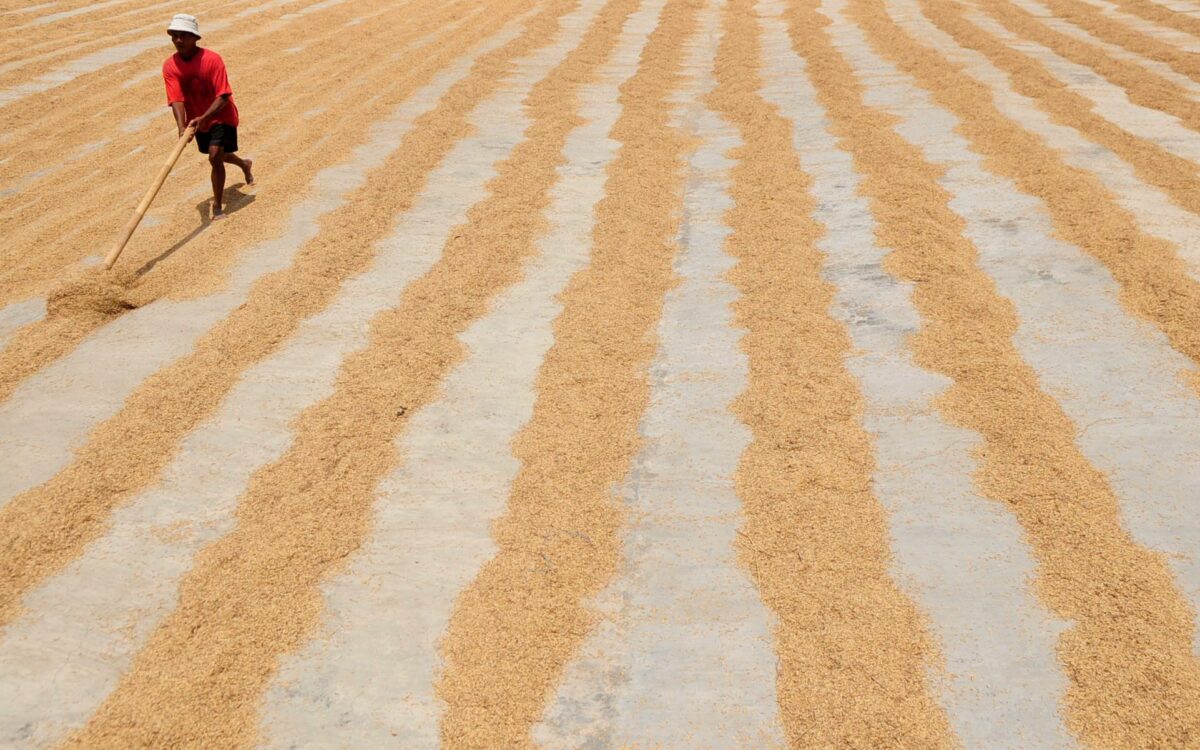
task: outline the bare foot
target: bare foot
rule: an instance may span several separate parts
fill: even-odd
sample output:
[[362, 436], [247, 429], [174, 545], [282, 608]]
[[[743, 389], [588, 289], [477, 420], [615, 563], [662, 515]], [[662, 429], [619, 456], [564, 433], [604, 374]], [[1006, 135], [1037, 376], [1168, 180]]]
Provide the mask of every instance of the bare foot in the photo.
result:
[[225, 218], [225, 213], [222, 207], [214, 207], [211, 222], [216, 222], [221, 220]]
[[255, 181], [252, 172], [252, 168], [254, 160], [250, 158], [243, 159], [244, 166], [243, 170], [246, 184], [248, 186], [254, 185]]

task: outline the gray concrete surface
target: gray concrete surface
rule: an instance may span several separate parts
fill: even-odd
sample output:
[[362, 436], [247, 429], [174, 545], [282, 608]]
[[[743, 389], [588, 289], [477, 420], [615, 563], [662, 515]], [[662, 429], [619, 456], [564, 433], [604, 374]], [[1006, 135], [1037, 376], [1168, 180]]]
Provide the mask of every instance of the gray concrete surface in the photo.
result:
[[774, 622], [745, 570], [737, 562], [734, 543], [743, 520], [732, 477], [751, 435], [730, 410], [731, 402], [745, 389], [748, 364], [739, 344], [743, 331], [734, 327], [731, 305], [739, 295], [724, 277], [735, 263], [722, 249], [728, 233], [722, 214], [733, 205], [727, 192], [730, 149], [741, 144], [735, 131], [702, 103], [713, 84], [713, 65], [722, 1], [705, 6], [698, 33], [690, 40], [685, 67], [687, 80], [678, 92], [675, 125], [701, 140], [689, 159], [675, 271], [680, 284], [667, 294], [658, 330], [658, 352], [650, 372], [650, 403], [639, 427], [644, 442], [621, 489], [628, 516], [619, 575], [592, 604], [601, 620], [566, 673], [533, 736], [545, 749], [686, 748], [783, 747], [775, 690]]
[[307, 197], [294, 208], [284, 233], [246, 251], [231, 272], [227, 287], [204, 297], [182, 301], [160, 300], [126, 314], [90, 335], [79, 347], [27, 379], [0, 408], [0, 434], [5, 435], [8, 451], [0, 457], [0, 508], [19, 493], [44, 482], [64, 467], [93, 426], [115, 413], [129, 395], [146, 377], [189, 352], [201, 335], [241, 304], [258, 278], [288, 266], [300, 246], [317, 235], [319, 219], [344, 204], [352, 192], [364, 183], [367, 172], [381, 165], [420, 116], [434, 108], [449, 87], [466, 73], [474, 58], [506, 37], [498, 36], [452, 66], [372, 128], [369, 142], [357, 148], [351, 160], [319, 172], [307, 189]]
[[[912, 284], [895, 280], [882, 266], [889, 249], [874, 242], [876, 226], [867, 200], [857, 194], [859, 180], [850, 155], [840, 149], [805, 71], [805, 62], [791, 50], [776, 0], [760, 3], [767, 10], [765, 52], [770, 72], [767, 94], [795, 124], [795, 147], [812, 178], [817, 217], [827, 228], [819, 246], [829, 256], [826, 277], [838, 288], [834, 312], [847, 327], [856, 350], [847, 363], [860, 381], [867, 404], [865, 424], [875, 437], [876, 459], [875, 492], [888, 511], [896, 579], [929, 616], [929, 624], [945, 659], [945, 671], [930, 675], [958, 737], [967, 748], [1058, 748], [1074, 746], [1057, 712], [1066, 682], [1053, 652], [1058, 631], [1063, 626], [1037, 602], [1029, 585], [1034, 563], [1019, 526], [1006, 510], [976, 494], [972, 476], [979, 468], [971, 453], [981, 440], [976, 433], [948, 424], [933, 404], [951, 382], [914, 364], [907, 340], [923, 325], [911, 300]], [[833, 5], [824, 6], [836, 22], [830, 34], [842, 53], [853, 61], [864, 56], [865, 41], [845, 31]], [[876, 77], [862, 76], [869, 89]]]
[[[1131, 316], [1119, 303], [1119, 287], [1102, 264], [1075, 246], [1057, 239], [1045, 207], [1038, 199], [1020, 192], [1011, 181], [984, 170], [983, 160], [955, 130], [958, 119], [934, 104], [930, 96], [867, 47], [861, 30], [844, 22], [835, 27], [846, 41], [843, 49], [858, 69], [871, 72], [872, 81], [868, 102], [902, 118], [896, 131], [923, 150], [926, 160], [947, 167], [941, 183], [954, 197], [950, 207], [966, 221], [966, 235], [978, 248], [980, 265], [1014, 306], [1020, 321], [1014, 342], [1023, 359], [1036, 371], [1044, 390], [1055, 398], [1078, 429], [1077, 443], [1086, 457], [1106, 474], [1121, 503], [1123, 518], [1136, 542], [1165, 553], [1179, 585], [1197, 613], [1200, 609], [1200, 515], [1196, 512], [1200, 478], [1200, 404], [1183, 376], [1197, 371], [1195, 365], [1170, 346], [1165, 336], [1148, 322]], [[843, 0], [825, 0], [831, 17], [839, 18]], [[1200, 629], [1193, 644], [1200, 655]]]
[[[489, 524], [502, 513], [518, 465], [509, 444], [532, 412], [538, 368], [553, 339], [552, 324], [561, 308], [556, 296], [588, 260], [594, 206], [604, 194], [605, 167], [618, 145], [606, 137], [620, 111], [614, 105], [618, 86], [630, 75], [663, 1], [651, 0], [627, 23], [613, 61], [601, 71], [602, 82], [581, 92], [583, 124], [570, 133], [547, 215], [549, 231], [538, 240], [538, 255], [527, 263], [523, 279], [500, 294], [484, 315], [459, 337], [469, 353], [444, 380], [439, 398], [414, 414], [396, 444], [403, 463], [379, 485], [373, 535], [351, 561], [348, 571], [323, 586], [327, 612], [322, 630], [304, 649], [286, 659], [267, 694], [261, 727], [264, 747], [437, 747], [441, 708], [433, 692], [441, 662], [436, 649], [457, 595], [495, 551]], [[522, 95], [574, 46], [603, 2], [587, 0], [563, 21], [564, 32], [549, 46], [521, 63], [500, 101], [478, 120], [477, 155], [446, 173], [448, 187], [479, 168], [471, 165], [516, 143], [529, 121], [521, 105]]]
[[[383, 244], [373, 269], [349, 282], [330, 306], [306, 322], [281, 350], [248, 371], [214, 417], [188, 435], [160, 483], [115, 511], [110, 532], [87, 547], [83, 556], [24, 598], [25, 614], [0, 632], [0, 745], [27, 748], [52, 746], [94, 711], [175, 601], [178, 583], [198, 550], [232, 529], [237, 499], [256, 470], [281, 456], [293, 438], [291, 423], [302, 409], [331, 394], [342, 357], [366, 344], [366, 325], [372, 316], [395, 303], [406, 284], [437, 260], [448, 232], [465, 218], [466, 210], [482, 196], [491, 167], [513, 144], [503, 127], [526, 89], [516, 87], [477, 115], [498, 144], [479, 136], [462, 141], [439, 169], [392, 238]], [[209, 324], [240, 302], [252, 278], [287, 261], [304, 239], [315, 234], [318, 218], [341, 205], [354, 187], [395, 148], [418, 116], [433, 108], [451, 85], [466, 75], [475, 58], [515, 37], [521, 27], [514, 23], [441, 74], [373, 129], [372, 140], [358, 148], [352, 160], [317, 176], [318, 196], [299, 205], [288, 233], [251, 252], [228, 290], [188, 303], [161, 303], [187, 307]], [[127, 348], [165, 342], [163, 310], [154, 315], [132, 318]], [[92, 370], [65, 369], [79, 374], [82, 393], [108, 393], [114, 385], [83, 380]], [[117, 361], [130, 359], [118, 340], [105, 355]], [[39, 412], [54, 429], [53, 414]]]

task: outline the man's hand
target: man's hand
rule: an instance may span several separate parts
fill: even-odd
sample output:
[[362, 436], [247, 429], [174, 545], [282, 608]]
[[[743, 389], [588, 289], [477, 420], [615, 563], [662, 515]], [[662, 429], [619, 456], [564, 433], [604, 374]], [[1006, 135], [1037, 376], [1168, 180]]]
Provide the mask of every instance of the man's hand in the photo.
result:
[[193, 118], [186, 126], [194, 131], [198, 131], [204, 129], [208, 123], [208, 118], [204, 117]]
[[194, 137], [196, 133], [204, 122], [205, 118], [201, 117], [199, 118], [194, 118], [185, 125], [180, 125], [179, 136], [182, 138], [186, 131], [189, 143]]

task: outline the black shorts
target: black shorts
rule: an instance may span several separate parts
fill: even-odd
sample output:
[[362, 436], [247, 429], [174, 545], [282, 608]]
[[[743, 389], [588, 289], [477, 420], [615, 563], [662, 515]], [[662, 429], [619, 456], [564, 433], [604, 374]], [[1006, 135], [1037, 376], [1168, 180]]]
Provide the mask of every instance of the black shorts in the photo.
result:
[[210, 146], [215, 145], [221, 146], [225, 153], [234, 153], [238, 150], [237, 133], [236, 126], [218, 123], [211, 126], [208, 132], [196, 132], [195, 139], [200, 152], [205, 154], [209, 153]]

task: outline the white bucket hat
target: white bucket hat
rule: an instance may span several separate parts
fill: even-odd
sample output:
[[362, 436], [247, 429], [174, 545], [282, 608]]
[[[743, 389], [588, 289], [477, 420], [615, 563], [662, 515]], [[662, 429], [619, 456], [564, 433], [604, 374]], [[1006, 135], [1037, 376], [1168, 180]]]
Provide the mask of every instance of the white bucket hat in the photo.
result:
[[200, 36], [198, 21], [196, 17], [188, 14], [176, 14], [168, 27], [168, 31], [176, 31], [187, 32], [192, 34], [199, 38]]

